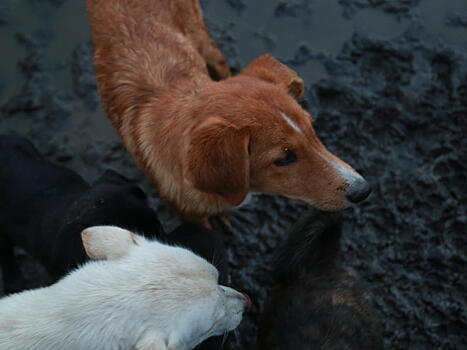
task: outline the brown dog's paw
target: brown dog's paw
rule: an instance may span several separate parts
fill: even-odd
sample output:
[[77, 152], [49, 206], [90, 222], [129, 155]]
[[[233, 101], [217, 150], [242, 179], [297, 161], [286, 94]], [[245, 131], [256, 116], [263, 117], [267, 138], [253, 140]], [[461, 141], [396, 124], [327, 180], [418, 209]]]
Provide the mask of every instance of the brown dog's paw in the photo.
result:
[[204, 57], [205, 59], [209, 74], [212, 79], [217, 81], [225, 79], [231, 76], [231, 71], [223, 55], [220, 50], [215, 47], [211, 47], [208, 51], [207, 55]]
[[[194, 223], [203, 227], [210, 230], [213, 230], [216, 221], [222, 225], [226, 227], [231, 227], [232, 225], [230, 218], [230, 213], [226, 212], [222, 212], [209, 217], [207, 216], [191, 216], [183, 215], [183, 220], [189, 222]], [[214, 221], [214, 226], [213, 224]]]
[[231, 216], [229, 212], [222, 212], [218, 214], [213, 217], [215, 218], [221, 222], [225, 227], [232, 227]]
[[201, 216], [185, 214], [180, 214], [182, 218], [182, 222], [183, 221], [199, 225], [207, 229], [208, 229], [212, 230], [213, 228], [208, 216]]

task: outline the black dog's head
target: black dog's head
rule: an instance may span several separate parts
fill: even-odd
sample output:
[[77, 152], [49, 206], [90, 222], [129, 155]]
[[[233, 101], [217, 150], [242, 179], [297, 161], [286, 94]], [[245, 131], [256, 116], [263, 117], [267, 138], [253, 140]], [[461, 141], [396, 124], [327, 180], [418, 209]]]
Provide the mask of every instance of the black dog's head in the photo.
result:
[[278, 247], [274, 253], [273, 264], [273, 272], [276, 282], [283, 283], [287, 283], [298, 277], [302, 270], [308, 271], [314, 269], [316, 272], [328, 270], [330, 266], [334, 265], [338, 255], [342, 228], [342, 215], [338, 212], [326, 212], [315, 209], [311, 209], [305, 213], [289, 232], [285, 241]]
[[[158, 237], [163, 233], [163, 229], [153, 209], [149, 207], [146, 194], [133, 182], [112, 170], [107, 170], [91, 187], [86, 197], [92, 201], [97, 207], [100, 221], [108, 220], [113, 225], [122, 227], [148, 237]], [[100, 226], [106, 223], [99, 223]]]
[[134, 183], [123, 176], [111, 170], [107, 170], [100, 178], [93, 183], [89, 190], [80, 197], [74, 204], [74, 208], [70, 212], [75, 216], [71, 220], [84, 228], [96, 225], [112, 225], [117, 226], [142, 234], [149, 237], [154, 236], [158, 236], [163, 233], [162, 227], [154, 211], [149, 207], [145, 193]]
[[54, 253], [57, 261], [67, 261], [67, 266], [58, 267], [57, 275], [61, 275], [69, 267], [74, 267], [86, 259], [80, 240], [80, 232], [89, 226], [106, 225], [118, 226], [149, 237], [159, 237], [164, 234], [162, 227], [154, 211], [149, 207], [145, 193], [135, 184], [126, 178], [111, 170], [107, 170], [96, 182], [73, 203], [57, 235]]

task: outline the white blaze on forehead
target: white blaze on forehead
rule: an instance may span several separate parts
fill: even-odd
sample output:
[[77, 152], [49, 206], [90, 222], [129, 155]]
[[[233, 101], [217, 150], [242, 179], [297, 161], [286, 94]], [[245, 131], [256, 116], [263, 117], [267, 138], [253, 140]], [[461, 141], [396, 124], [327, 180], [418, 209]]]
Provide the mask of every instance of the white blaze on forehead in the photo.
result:
[[284, 112], [280, 111], [279, 112], [281, 115], [291, 127], [301, 134], [303, 134], [302, 131], [296, 123], [288, 116], [284, 113]]

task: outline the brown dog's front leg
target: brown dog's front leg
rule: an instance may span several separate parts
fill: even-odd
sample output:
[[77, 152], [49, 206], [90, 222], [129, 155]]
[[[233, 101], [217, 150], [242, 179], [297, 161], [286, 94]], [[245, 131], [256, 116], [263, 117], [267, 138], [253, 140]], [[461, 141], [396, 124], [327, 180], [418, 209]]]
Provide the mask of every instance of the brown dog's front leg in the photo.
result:
[[189, 215], [183, 214], [181, 215], [184, 221], [185, 221], [197, 224], [205, 228], [212, 230], [213, 226], [210, 220], [215, 219], [219, 220], [224, 227], [230, 227], [232, 226], [230, 218], [230, 213], [226, 212], [222, 212], [217, 214], [216, 214], [209, 217], [207, 216], [203, 216]]
[[208, 229], [212, 230], [213, 228], [208, 216], [201, 216], [194, 214], [180, 213], [179, 211], [179, 216], [181, 217], [183, 221], [196, 224]]
[[231, 227], [232, 225], [230, 218], [230, 213], [225, 211], [213, 216], [217, 219], [226, 227]]
[[199, 218], [199, 221], [198, 219], [197, 223], [205, 228], [212, 230], [213, 228], [213, 227], [208, 217], [201, 217], [203, 218]]

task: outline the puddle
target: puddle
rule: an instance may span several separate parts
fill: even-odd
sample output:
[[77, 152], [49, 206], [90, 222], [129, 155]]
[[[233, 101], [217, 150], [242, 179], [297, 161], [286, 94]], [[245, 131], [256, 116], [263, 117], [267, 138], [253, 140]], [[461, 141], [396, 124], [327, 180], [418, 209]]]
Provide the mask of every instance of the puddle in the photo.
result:
[[448, 16], [454, 13], [458, 13], [464, 16], [467, 16], [467, 1], [463, 0], [451, 0], [447, 1], [433, 0], [425, 0], [419, 5], [420, 17], [425, 26], [425, 30], [428, 34], [432, 35], [434, 40], [440, 40], [441, 42], [459, 49], [467, 49], [467, 27], [453, 27], [447, 25]]
[[19, 74], [20, 70], [18, 66], [18, 59], [23, 58], [26, 52], [24, 48], [18, 43], [17, 35], [21, 33], [31, 34], [38, 30], [41, 20], [37, 13], [31, 10], [28, 1], [24, 0], [18, 0], [8, 2], [9, 14], [8, 23], [4, 25], [0, 26], [0, 42], [2, 49], [2, 53], [0, 68], [0, 81], [4, 87], [0, 92], [0, 106], [11, 97], [20, 92], [25, 78]]

